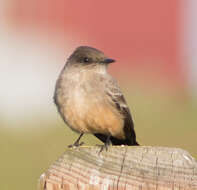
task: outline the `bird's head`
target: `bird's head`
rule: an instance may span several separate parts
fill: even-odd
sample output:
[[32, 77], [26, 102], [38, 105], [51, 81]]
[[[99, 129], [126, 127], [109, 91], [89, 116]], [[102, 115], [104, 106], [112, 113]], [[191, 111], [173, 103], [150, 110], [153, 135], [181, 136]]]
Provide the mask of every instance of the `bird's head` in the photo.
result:
[[68, 65], [78, 65], [82, 66], [91, 65], [106, 65], [104, 66], [116, 61], [113, 59], [111, 59], [105, 56], [103, 52], [94, 48], [86, 46], [80, 46], [74, 51], [68, 59]]

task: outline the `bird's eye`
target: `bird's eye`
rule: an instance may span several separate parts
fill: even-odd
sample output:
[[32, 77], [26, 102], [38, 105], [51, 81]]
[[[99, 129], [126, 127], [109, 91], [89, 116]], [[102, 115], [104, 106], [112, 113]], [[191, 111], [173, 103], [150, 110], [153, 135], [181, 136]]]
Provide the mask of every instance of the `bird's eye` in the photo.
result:
[[89, 62], [89, 58], [87, 57], [85, 57], [84, 60], [84, 62], [87, 62], [85, 63]]

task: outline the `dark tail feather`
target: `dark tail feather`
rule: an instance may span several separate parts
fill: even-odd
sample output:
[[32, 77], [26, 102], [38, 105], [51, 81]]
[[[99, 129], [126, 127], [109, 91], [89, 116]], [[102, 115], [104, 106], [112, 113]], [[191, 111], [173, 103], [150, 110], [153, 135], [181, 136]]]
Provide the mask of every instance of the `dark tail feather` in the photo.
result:
[[[111, 136], [110, 140], [112, 143], [112, 145], [122, 145], [135, 146], [139, 145], [135, 138], [123, 139], [125, 140], [118, 139], [112, 136]], [[104, 143], [106, 142], [107, 138], [107, 136], [102, 134], [94, 134], [96, 137]]]

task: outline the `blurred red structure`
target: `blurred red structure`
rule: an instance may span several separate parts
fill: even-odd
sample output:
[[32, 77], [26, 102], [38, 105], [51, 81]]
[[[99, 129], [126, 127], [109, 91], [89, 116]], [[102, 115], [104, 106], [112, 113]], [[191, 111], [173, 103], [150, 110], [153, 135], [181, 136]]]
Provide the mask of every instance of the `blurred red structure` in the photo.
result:
[[148, 80], [151, 84], [155, 83], [178, 88], [184, 87], [185, 75], [180, 53], [180, 1], [176, 0], [173, 1], [169, 0], [162, 1], [154, 0], [143, 0], [139, 1], [135, 0], [115, 1], [111, 0], [105, 1], [94, 1], [90, 0], [82, 1], [65, 0], [51, 1], [40, 1], [36, 0], [32, 1], [19, 0], [12, 4], [11, 17], [15, 24], [21, 28], [30, 27], [39, 28], [43, 30], [54, 38], [58, 37], [58, 31], [63, 34], [61, 37], [65, 44], [64, 35], [69, 36], [71, 42], [73, 46], [84, 45], [94, 46], [101, 49], [109, 55], [118, 60], [121, 64], [116, 64], [116, 71], [126, 71], [129, 76], [134, 76], [138, 78], [143, 78], [145, 84]]

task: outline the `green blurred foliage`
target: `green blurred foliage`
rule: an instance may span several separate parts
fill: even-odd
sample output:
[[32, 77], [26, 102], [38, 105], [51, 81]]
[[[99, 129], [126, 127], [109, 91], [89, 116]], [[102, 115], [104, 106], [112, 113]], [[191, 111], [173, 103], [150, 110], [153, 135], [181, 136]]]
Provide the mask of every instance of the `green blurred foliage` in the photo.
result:
[[[9, 127], [5, 128], [5, 126], [0, 129], [0, 148], [1, 152], [0, 173], [0, 177], [1, 181], [0, 186], [1, 190], [17, 189], [24, 190], [33, 190], [37, 188], [37, 183], [40, 175], [67, 149], [67, 145], [71, 144], [77, 139], [78, 135], [70, 130], [63, 122], [57, 113], [53, 119], [44, 122], [40, 122], [40, 126], [35, 126], [35, 128], [29, 128], [25, 125], [22, 129]], [[188, 97], [157, 95], [147, 94], [143, 96], [138, 94], [128, 93], [126, 95], [127, 102], [130, 106], [134, 121], [138, 140], [141, 145], [166, 146], [183, 148], [191, 153], [191, 155], [197, 158], [197, 129], [196, 125], [197, 107], [197, 103], [196, 99]], [[101, 143], [96, 138], [91, 135], [86, 135], [81, 139], [88, 145], [93, 145]], [[34, 121], [29, 121], [33, 126]]]

